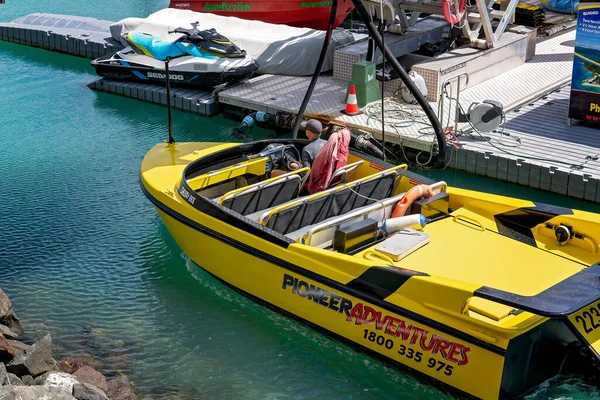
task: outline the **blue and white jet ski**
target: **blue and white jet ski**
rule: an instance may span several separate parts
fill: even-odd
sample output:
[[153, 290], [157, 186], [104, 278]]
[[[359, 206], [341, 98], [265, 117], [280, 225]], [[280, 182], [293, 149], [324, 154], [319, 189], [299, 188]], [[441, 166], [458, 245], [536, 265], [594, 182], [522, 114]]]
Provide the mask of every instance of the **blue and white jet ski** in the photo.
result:
[[186, 86], [213, 87], [222, 84], [235, 82], [250, 78], [258, 68], [258, 63], [243, 50], [213, 29], [209, 29], [201, 31], [197, 29], [197, 23], [192, 23], [193, 29], [178, 28], [168, 32], [182, 34], [179, 38], [173, 41], [168, 41], [149, 34], [137, 32], [129, 32], [123, 35], [129, 46], [114, 54], [101, 57], [91, 61], [98, 75], [111, 79], [130, 80], [149, 83], [155, 81], [165, 82], [165, 61], [169, 59], [169, 76], [172, 84]]

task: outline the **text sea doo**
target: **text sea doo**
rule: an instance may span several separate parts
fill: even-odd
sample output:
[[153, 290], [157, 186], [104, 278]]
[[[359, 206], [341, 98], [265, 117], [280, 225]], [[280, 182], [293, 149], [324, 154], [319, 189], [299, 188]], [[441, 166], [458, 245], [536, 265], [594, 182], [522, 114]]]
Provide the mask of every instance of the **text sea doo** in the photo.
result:
[[[404, 366], [478, 398], [497, 399], [506, 395], [521, 395], [559, 373], [580, 372], [599, 373], [600, 325], [600, 215], [451, 187], [407, 171], [405, 165], [395, 166], [351, 150], [341, 183], [309, 196], [300, 192], [311, 171], [306, 167], [269, 180], [265, 173], [275, 165], [265, 150], [271, 141], [243, 143], [191, 143], [157, 144], [143, 159], [140, 177], [142, 190], [156, 208], [173, 237], [190, 259], [224, 282], [251, 297], [357, 345], [395, 365]], [[307, 141], [279, 141], [282, 154], [300, 154]], [[419, 222], [421, 230], [399, 229], [399, 219], [407, 217]]]
[[199, 31], [196, 24], [191, 24], [195, 27], [191, 29], [178, 28], [168, 33], [178, 33], [182, 35], [179, 39], [172, 41], [166, 41], [162, 39], [145, 33], [131, 32], [123, 35], [130, 46], [114, 54], [101, 57], [92, 61], [98, 75], [113, 79], [141, 81], [145, 82], [158, 81], [165, 82], [165, 60], [170, 59], [169, 64], [170, 79], [172, 84], [189, 86], [210, 87], [226, 83], [234, 82], [249, 78], [258, 68], [257, 62], [225, 37], [219, 34], [213, 29]]

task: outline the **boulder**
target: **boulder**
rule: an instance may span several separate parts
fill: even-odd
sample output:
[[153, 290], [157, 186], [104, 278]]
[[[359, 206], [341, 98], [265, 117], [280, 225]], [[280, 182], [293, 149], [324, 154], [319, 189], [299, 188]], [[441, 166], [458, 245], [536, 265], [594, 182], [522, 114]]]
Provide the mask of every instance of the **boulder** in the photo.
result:
[[134, 392], [132, 384], [126, 376], [122, 376], [117, 378], [112, 379], [107, 382], [108, 388], [108, 397], [112, 400], [137, 400], [137, 397]]
[[9, 313], [12, 309], [12, 305], [10, 300], [6, 294], [0, 288], [0, 319], [1, 319], [9, 314]]
[[4, 325], [0, 324], [0, 334], [2, 334], [8, 339], [15, 339], [19, 336], [8, 327]]
[[26, 385], [32, 385], [34, 384], [34, 380], [32, 376], [30, 375], [25, 375], [21, 376], [21, 378], [22, 382]]
[[14, 312], [15, 311], [10, 311], [7, 316], [1, 317], [0, 318], [0, 324], [1, 324], [9, 328], [14, 334], [18, 336], [22, 334], [23, 332], [23, 328], [20, 321], [19, 320]]
[[7, 341], [10, 345], [15, 351], [15, 356], [22, 355], [26, 353], [27, 349], [31, 347], [31, 346], [16, 340], [7, 339]]
[[41, 386], [6, 386], [4, 387], [0, 387], [0, 400], [76, 400], [75, 397], [61, 389], [54, 387], [49, 388]]
[[72, 393], [73, 387], [75, 384], [79, 383], [78, 379], [73, 376], [72, 375], [60, 372], [49, 372], [37, 378], [34, 380], [35, 385], [40, 385], [46, 387], [57, 387], [62, 389], [69, 393]]
[[108, 398], [104, 392], [98, 388], [92, 385], [84, 383], [74, 385], [73, 390], [73, 397], [79, 400], [108, 400]]
[[11, 385], [10, 378], [7, 372], [4, 364], [0, 363], [0, 387]]
[[25, 385], [23, 381], [18, 377], [15, 375], [11, 373], [8, 373], [9, 379], [10, 379], [10, 383], [15, 386], [23, 386]]
[[0, 363], [8, 363], [13, 360], [15, 355], [15, 351], [12, 347], [8, 342], [4, 336], [0, 333]]
[[83, 356], [69, 357], [62, 360], [58, 363], [58, 367], [61, 372], [72, 374], [82, 367], [87, 366], [94, 368], [97, 367], [97, 363], [91, 355], [81, 355]]
[[107, 381], [104, 375], [97, 371], [93, 368], [89, 366], [84, 366], [77, 370], [73, 375], [81, 382], [90, 384], [100, 389], [105, 393], [109, 392], [108, 391]]
[[17, 375], [20, 376], [28, 374], [36, 377], [46, 372], [52, 371], [56, 371], [57, 367], [56, 363], [52, 357], [52, 342], [50, 334], [46, 336], [27, 349], [24, 355], [16, 356], [7, 366], [8, 371]]

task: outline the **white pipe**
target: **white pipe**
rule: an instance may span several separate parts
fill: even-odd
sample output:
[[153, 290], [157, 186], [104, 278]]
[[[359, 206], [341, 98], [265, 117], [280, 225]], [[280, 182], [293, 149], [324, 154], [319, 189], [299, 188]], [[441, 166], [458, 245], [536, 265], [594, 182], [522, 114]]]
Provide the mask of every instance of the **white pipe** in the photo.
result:
[[421, 214], [415, 214], [411, 215], [405, 216], [395, 218], [387, 219], [382, 226], [381, 229], [388, 234], [394, 233], [400, 230], [408, 228], [416, 229], [421, 230], [430, 220]]

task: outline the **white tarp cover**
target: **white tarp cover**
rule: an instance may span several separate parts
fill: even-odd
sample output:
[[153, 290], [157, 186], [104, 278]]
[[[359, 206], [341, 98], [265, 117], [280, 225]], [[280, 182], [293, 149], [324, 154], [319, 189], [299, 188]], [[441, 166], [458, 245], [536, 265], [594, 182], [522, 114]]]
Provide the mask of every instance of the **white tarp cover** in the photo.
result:
[[[260, 64], [259, 73], [300, 76], [312, 75], [315, 70], [325, 36], [325, 31], [266, 23], [259, 21], [252, 21], [206, 13], [167, 8], [154, 13], [145, 18], [127, 18], [113, 24], [110, 28], [112, 37], [127, 46], [126, 41], [122, 38], [122, 34], [132, 31], [147, 33], [169, 40], [175, 40], [180, 34], [170, 34], [166, 33], [178, 27], [191, 28], [190, 24], [197, 21], [200, 30], [213, 28], [243, 49]], [[355, 41], [352, 34], [339, 30], [334, 30], [322, 71], [327, 71], [333, 69], [333, 55], [335, 47]]]

